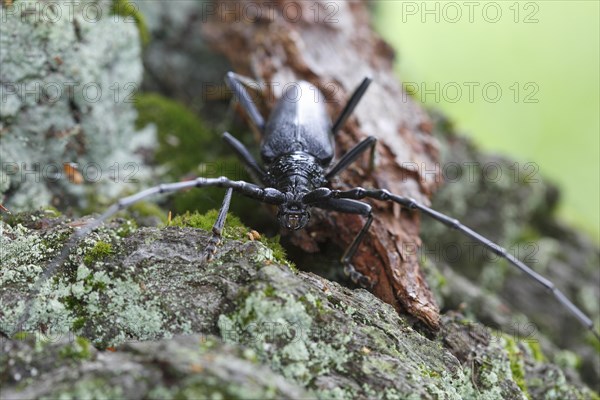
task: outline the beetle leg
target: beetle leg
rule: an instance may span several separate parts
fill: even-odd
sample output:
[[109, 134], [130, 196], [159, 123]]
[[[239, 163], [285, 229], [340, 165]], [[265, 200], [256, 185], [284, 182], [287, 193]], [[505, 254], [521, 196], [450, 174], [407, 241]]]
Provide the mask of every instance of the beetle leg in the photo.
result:
[[344, 272], [356, 283], [363, 287], [370, 288], [374, 284], [370, 278], [357, 271], [351, 261], [364, 238], [373, 220], [372, 212], [370, 205], [359, 201], [347, 199], [330, 199], [322, 203], [313, 204], [316, 207], [346, 213], [363, 215], [367, 218], [366, 222], [342, 256], [341, 261], [344, 266]]
[[209, 242], [204, 251], [204, 257], [206, 261], [211, 261], [215, 254], [217, 249], [217, 247], [221, 240], [223, 228], [225, 223], [231, 200], [233, 190], [232, 188], [228, 188], [224, 197], [223, 202], [221, 207], [217, 218], [212, 228], [212, 236]]
[[260, 166], [255, 159], [244, 145], [238, 140], [230, 134], [228, 132], [224, 132], [222, 137], [225, 141], [234, 151], [238, 157], [244, 164], [252, 177], [256, 182], [263, 182], [265, 174], [264, 170]]
[[253, 123], [260, 132], [262, 134], [264, 134], [264, 119], [256, 107], [251, 97], [246, 89], [245, 90], [244, 84], [248, 85], [251, 82], [255, 82], [251, 79], [230, 71], [226, 76], [225, 81], [227, 85], [234, 93], [235, 98], [237, 99], [248, 114]]
[[377, 140], [374, 136], [369, 136], [356, 145], [340, 158], [336, 165], [330, 169], [330, 171], [325, 175], [325, 179], [329, 181], [345, 169], [367, 150], [370, 149], [371, 153], [370, 157], [369, 168], [372, 169], [374, 165], [375, 147]]

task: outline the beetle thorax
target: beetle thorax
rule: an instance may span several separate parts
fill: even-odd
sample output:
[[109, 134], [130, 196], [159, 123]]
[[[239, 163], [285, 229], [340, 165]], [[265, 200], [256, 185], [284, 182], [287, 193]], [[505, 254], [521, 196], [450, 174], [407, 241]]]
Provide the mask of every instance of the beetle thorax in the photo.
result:
[[279, 190], [285, 193], [289, 193], [295, 197], [300, 196], [316, 188], [321, 187], [324, 183], [324, 171], [315, 158], [308, 154], [303, 152], [295, 152], [281, 156], [268, 166], [266, 177], [266, 184]]

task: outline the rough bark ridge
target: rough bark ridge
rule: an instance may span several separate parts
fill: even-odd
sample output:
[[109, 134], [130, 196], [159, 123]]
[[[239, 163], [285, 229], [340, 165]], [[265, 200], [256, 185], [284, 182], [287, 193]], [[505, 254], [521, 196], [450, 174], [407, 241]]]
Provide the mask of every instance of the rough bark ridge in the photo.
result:
[[46, 211], [28, 214], [22, 213], [0, 222], [0, 245], [3, 250], [0, 270], [0, 399], [54, 398], [197, 399], [450, 399], [524, 400], [531, 398], [587, 399], [596, 397], [568, 369], [547, 363], [536, 341], [516, 341], [513, 336], [495, 332], [454, 312], [442, 316], [440, 334], [432, 340], [417, 331], [389, 305], [364, 290], [352, 290], [311, 273], [297, 272], [277, 259], [275, 250], [247, 237], [248, 227], [227, 225], [225, 239], [214, 260], [207, 264], [200, 253], [211, 237], [206, 230], [188, 227], [148, 228], [135, 229], [131, 221], [119, 219], [101, 227], [80, 243], [52, 280], [47, 280], [33, 304], [31, 318], [21, 326], [16, 325], [26, 298], [56, 252], [60, 250], [80, 220], [70, 221]]
[[[265, 83], [265, 95], [268, 110], [287, 84], [303, 78], [321, 89], [330, 103], [330, 116], [338, 115], [352, 91], [365, 76], [371, 76], [374, 82], [337, 139], [338, 157], [368, 135], [376, 136], [378, 140], [375, 172], [369, 173], [358, 161], [332, 186], [343, 189], [359, 186], [384, 188], [396, 193], [410, 196], [425, 203], [439, 181], [436, 174], [424, 174], [423, 167], [438, 161], [436, 145], [430, 134], [431, 124], [425, 112], [406, 96], [392, 71], [393, 51], [370, 27], [367, 6], [361, 2], [279, 2], [252, 3], [262, 12], [260, 17], [243, 2], [217, 2], [211, 19], [204, 27], [205, 40], [228, 57], [237, 71]], [[374, 207], [375, 219], [368, 236], [354, 260], [356, 268], [375, 282], [374, 293], [397, 309], [406, 311], [435, 329], [439, 324], [439, 310], [419, 269], [415, 248], [421, 244], [418, 234], [419, 217], [386, 203], [377, 203]], [[359, 216], [330, 213], [326, 216], [315, 212], [314, 222], [307, 231], [296, 235], [293, 240], [306, 250], [316, 249], [317, 243], [330, 239], [341, 247], [347, 247], [364, 222]]]

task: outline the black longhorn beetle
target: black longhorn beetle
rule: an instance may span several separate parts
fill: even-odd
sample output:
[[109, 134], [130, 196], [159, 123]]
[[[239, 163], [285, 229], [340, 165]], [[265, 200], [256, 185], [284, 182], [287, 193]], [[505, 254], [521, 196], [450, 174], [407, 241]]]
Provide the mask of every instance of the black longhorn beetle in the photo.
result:
[[[111, 206], [99, 217], [74, 233], [59, 255], [36, 284], [31, 296], [36, 295], [41, 285], [66, 258], [77, 241], [119, 211], [151, 195], [172, 192], [194, 187], [221, 187], [227, 189], [213, 229], [211, 240], [205, 250], [206, 259], [211, 260], [219, 243], [233, 192], [279, 207], [278, 218], [281, 227], [293, 230], [303, 229], [309, 221], [311, 207], [361, 215], [367, 220], [341, 258], [344, 269], [354, 282], [366, 286], [370, 286], [370, 280], [355, 269], [351, 261], [373, 220], [371, 206], [358, 200], [368, 198], [395, 202], [410, 210], [417, 210], [479, 242], [497, 255], [504, 258], [552, 293], [561, 304], [600, 340], [600, 334], [594, 331], [593, 322], [550, 281], [534, 271], [504, 249], [456, 220], [417, 202], [413, 199], [393, 194], [384, 189], [365, 189], [360, 187], [344, 191], [328, 189], [326, 185], [369, 149], [373, 158], [376, 138], [372, 136], [365, 138], [333, 164], [335, 136], [351, 114], [371, 83], [367, 76], [355, 90], [333, 125], [326, 111], [324, 97], [317, 87], [305, 81], [289, 86], [277, 102], [266, 123], [245, 88], [253, 80], [229, 71], [225, 81], [262, 136], [261, 152], [264, 168], [259, 164], [243, 144], [226, 131], [222, 137], [244, 164], [253, 178], [264, 186], [241, 181], [233, 181], [224, 176], [217, 178], [199, 178], [189, 181], [161, 184], [121, 199]], [[30, 304], [23, 313], [19, 325], [28, 319]]]

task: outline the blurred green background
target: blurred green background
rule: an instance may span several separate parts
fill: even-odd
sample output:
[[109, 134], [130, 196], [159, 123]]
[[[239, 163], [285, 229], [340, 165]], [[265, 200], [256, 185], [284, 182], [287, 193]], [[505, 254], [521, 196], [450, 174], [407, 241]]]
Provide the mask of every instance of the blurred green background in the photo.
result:
[[378, 1], [375, 6], [377, 29], [398, 52], [397, 71], [402, 80], [427, 107], [440, 108], [455, 121], [458, 130], [473, 137], [482, 148], [505, 154], [523, 163], [532, 162], [539, 165], [539, 173], [558, 184], [562, 192], [561, 217], [591, 233], [596, 241], [600, 241], [600, 91], [599, 37], [600, 1], [502, 1], [494, 2], [398, 1]]

